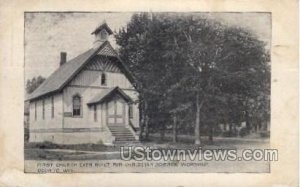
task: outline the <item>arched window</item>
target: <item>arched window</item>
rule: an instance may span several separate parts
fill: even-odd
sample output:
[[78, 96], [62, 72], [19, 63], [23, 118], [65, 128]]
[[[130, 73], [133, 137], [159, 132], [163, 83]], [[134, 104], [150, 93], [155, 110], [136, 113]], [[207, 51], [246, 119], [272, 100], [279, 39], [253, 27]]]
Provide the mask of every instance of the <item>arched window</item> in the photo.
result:
[[74, 97], [73, 95], [72, 105], [73, 103], [73, 116], [80, 116], [81, 114], [81, 97], [79, 95], [75, 95]]
[[107, 35], [108, 33], [104, 30], [103, 30], [100, 32], [100, 36], [101, 40], [106, 40], [107, 39]]
[[105, 86], [106, 84], [107, 79], [106, 81], [106, 75], [107, 74], [103, 73], [101, 75], [101, 85]]

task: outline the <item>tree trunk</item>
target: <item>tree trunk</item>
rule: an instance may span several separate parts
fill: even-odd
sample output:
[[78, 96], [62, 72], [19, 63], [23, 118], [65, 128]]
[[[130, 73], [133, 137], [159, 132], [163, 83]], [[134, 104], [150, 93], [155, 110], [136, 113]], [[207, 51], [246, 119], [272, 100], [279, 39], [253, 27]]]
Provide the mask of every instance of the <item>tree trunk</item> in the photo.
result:
[[139, 139], [140, 140], [142, 141], [143, 140], [144, 126], [142, 125], [140, 125]]
[[246, 111], [246, 127], [250, 133], [251, 127], [249, 115], [248, 108]]
[[149, 118], [147, 114], [145, 117], [145, 139], [148, 140], [149, 138]]
[[149, 118], [147, 113], [148, 109], [148, 105], [146, 101], [145, 100], [144, 107], [144, 124], [145, 138], [147, 141], [149, 138]]
[[176, 143], [177, 141], [177, 118], [174, 114], [173, 119], [173, 142]]
[[209, 140], [211, 142], [213, 142], [213, 139], [214, 129], [211, 125], [210, 127]]
[[160, 140], [163, 141], [164, 141], [165, 137], [165, 124], [163, 124], [161, 125], [160, 134]]
[[144, 120], [145, 116], [145, 112], [142, 102], [140, 106], [139, 104], [139, 110], [140, 108], [139, 112], [140, 120], [140, 129], [139, 136], [139, 140], [143, 140], [144, 139], [143, 135], [144, 131], [144, 123], [145, 125]]
[[200, 118], [201, 106], [203, 102], [201, 104], [200, 101], [199, 96], [199, 92], [197, 92], [196, 99], [196, 115], [195, 130], [195, 143], [196, 145], [200, 145], [201, 144], [200, 135]]

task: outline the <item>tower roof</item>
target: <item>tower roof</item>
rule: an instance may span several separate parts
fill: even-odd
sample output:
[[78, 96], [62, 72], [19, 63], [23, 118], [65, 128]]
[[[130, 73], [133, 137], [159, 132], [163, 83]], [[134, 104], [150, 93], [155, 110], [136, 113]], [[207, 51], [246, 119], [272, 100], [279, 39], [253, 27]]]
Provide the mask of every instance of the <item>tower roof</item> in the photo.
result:
[[104, 22], [98, 26], [91, 34], [96, 34], [102, 30], [103, 29], [105, 29], [108, 33], [109, 35], [113, 34], [113, 32], [109, 27], [106, 22]]

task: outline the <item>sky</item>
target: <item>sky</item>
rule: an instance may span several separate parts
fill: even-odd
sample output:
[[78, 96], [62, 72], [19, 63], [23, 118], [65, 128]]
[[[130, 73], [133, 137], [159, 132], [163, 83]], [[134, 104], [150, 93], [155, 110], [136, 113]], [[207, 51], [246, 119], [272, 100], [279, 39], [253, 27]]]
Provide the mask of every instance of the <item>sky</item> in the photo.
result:
[[[67, 52], [67, 60], [71, 59], [91, 48], [93, 44], [94, 36], [90, 34], [95, 28], [105, 20], [106, 22], [113, 31], [117, 31], [128, 23], [134, 13], [132, 12], [109, 12], [105, 13], [101, 12], [96, 12], [90, 13], [86, 12], [76, 13], [64, 13], [26, 12], [25, 17], [25, 80], [38, 76], [48, 77], [52, 73], [59, 67], [60, 55], [62, 51]], [[267, 48], [270, 48], [271, 38], [271, 15], [267, 13], [185, 13], [188, 14], [199, 15], [214, 19], [230, 26], [238, 26], [250, 30], [261, 40], [267, 43]], [[111, 42], [113, 47], [117, 47], [112, 35], [109, 40]]]

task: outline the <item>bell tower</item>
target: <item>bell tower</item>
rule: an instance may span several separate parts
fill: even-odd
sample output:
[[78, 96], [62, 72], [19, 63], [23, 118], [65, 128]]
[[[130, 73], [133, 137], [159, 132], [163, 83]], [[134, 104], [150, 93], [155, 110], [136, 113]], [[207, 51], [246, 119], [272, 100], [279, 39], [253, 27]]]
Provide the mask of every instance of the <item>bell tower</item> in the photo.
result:
[[98, 47], [99, 45], [108, 40], [109, 35], [113, 34], [112, 30], [109, 28], [106, 22], [104, 22], [98, 26], [91, 34], [95, 35], [95, 39], [93, 43], [94, 48]]

